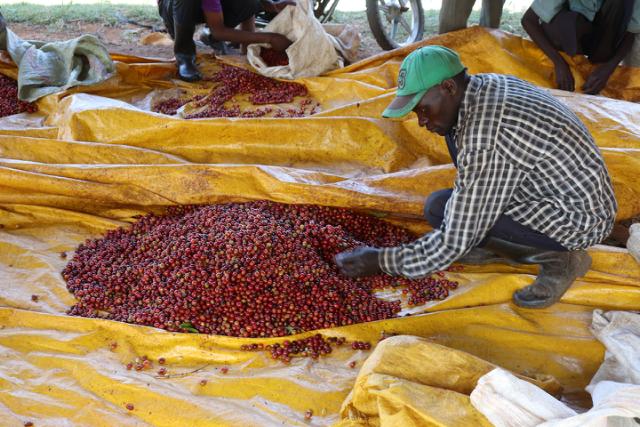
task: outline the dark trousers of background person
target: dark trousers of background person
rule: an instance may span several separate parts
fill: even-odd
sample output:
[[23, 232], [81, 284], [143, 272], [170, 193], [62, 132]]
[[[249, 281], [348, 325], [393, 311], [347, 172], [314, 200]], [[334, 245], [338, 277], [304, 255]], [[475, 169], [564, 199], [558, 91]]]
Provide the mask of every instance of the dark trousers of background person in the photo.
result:
[[[476, 1], [474, 0], [443, 0], [439, 16], [439, 33], [441, 34], [466, 28], [469, 17]], [[503, 7], [505, 0], [483, 0], [481, 9], [480, 26], [494, 28], [499, 28], [502, 14]]]
[[[196, 25], [205, 23], [205, 17], [202, 8], [202, 4], [201, 0], [158, 0], [158, 5], [159, 13], [163, 20], [169, 34], [174, 40], [174, 52], [191, 55], [195, 55], [196, 49], [195, 43], [193, 37]], [[221, 0], [224, 19], [224, 25], [229, 28], [234, 28], [262, 10], [259, 0]]]
[[[594, 18], [593, 22], [590, 22], [579, 13], [569, 10], [567, 6], [561, 11], [548, 23], [543, 23], [542, 27], [545, 33], [556, 49], [561, 50], [570, 55], [583, 54], [587, 56], [590, 62], [595, 63], [605, 62], [612, 58], [622, 41], [632, 16], [634, 5], [634, 0], [605, 0]], [[588, 33], [583, 37], [579, 38], [579, 34]]]

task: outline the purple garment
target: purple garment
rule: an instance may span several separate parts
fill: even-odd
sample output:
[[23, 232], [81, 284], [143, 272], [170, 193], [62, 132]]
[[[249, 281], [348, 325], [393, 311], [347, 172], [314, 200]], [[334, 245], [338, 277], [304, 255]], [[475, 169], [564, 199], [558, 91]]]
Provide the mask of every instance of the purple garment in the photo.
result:
[[202, 10], [205, 12], [211, 12], [218, 13], [222, 12], [221, 0], [202, 0]]

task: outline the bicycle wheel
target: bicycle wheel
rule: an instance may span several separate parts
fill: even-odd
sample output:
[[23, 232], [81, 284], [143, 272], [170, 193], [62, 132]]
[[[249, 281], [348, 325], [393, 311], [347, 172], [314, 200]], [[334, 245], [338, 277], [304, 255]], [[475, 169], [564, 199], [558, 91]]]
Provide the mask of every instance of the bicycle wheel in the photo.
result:
[[390, 50], [421, 40], [424, 30], [424, 14], [421, 0], [367, 0], [366, 4], [367, 16], [370, 28], [376, 40], [380, 47], [386, 50]]

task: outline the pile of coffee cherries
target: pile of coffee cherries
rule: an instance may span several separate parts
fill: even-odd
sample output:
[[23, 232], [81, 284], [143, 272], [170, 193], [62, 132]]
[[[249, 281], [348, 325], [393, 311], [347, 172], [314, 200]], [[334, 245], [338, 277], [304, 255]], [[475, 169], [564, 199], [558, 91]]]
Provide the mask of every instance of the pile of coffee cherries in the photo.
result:
[[[215, 87], [205, 96], [200, 95], [189, 98], [170, 98], [162, 100], [151, 107], [153, 111], [174, 116], [182, 106], [191, 102], [198, 111], [185, 116], [186, 119], [192, 119], [222, 117], [233, 117], [248, 118], [270, 116], [279, 118], [308, 116], [318, 111], [319, 104], [309, 97], [307, 89], [303, 84], [292, 82], [287, 82], [269, 78], [239, 67], [222, 64], [222, 68], [206, 80], [216, 83]], [[265, 106], [254, 108], [242, 108], [238, 102], [240, 97], [245, 97], [253, 106]], [[276, 104], [290, 104], [283, 108], [275, 108]]]
[[317, 329], [328, 328], [395, 317], [401, 309], [401, 300], [384, 300], [376, 297], [373, 290], [401, 286], [407, 287], [413, 299], [443, 298], [458, 284], [437, 275], [416, 281], [384, 275], [350, 279], [340, 273], [333, 258], [337, 253], [365, 245], [380, 247], [395, 246], [410, 242], [416, 237], [406, 230], [374, 217], [346, 209], [307, 205], [288, 205], [265, 201], [213, 205], [170, 207], [165, 215], [150, 214], [140, 218], [129, 227], [108, 231], [104, 237], [87, 241], [79, 247], [62, 273], [68, 288], [78, 301], [68, 312], [72, 315], [109, 319], [161, 328], [171, 331], [195, 332], [242, 337], [279, 337]]

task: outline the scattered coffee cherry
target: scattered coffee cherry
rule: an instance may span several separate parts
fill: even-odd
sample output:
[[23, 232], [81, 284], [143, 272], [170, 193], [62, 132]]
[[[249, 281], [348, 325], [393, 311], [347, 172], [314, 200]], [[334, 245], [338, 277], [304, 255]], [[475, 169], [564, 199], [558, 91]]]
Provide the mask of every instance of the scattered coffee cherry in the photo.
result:
[[349, 363], [349, 367], [353, 369], [354, 368], [356, 367], [356, 361], [352, 361]]
[[133, 411], [134, 409], [134, 405], [130, 403], [126, 404], [126, 409], [130, 411]]
[[165, 358], [161, 357], [158, 359], [158, 363], [161, 365], [164, 365], [166, 362]]
[[229, 370], [229, 368], [227, 367], [224, 367], [220, 368], [221, 373], [223, 374], [227, 374]]
[[126, 368], [127, 370], [131, 370], [133, 367], [133, 363], [127, 363]]
[[67, 258], [67, 254], [66, 252], [62, 252], [61, 251], [60, 256], [62, 259], [66, 259]]
[[22, 101], [18, 99], [18, 89], [16, 81], [6, 76], [0, 74], [0, 117], [3, 117], [24, 112], [31, 113], [36, 112], [37, 108], [36, 104]]
[[[128, 227], [108, 231], [104, 237], [87, 241], [79, 247], [62, 272], [68, 289], [78, 299], [68, 314], [93, 318], [97, 317], [166, 329], [173, 332], [190, 332], [242, 337], [281, 337], [304, 332], [396, 317], [401, 308], [401, 300], [390, 301], [377, 298], [374, 290], [402, 286], [412, 300], [426, 300], [445, 297], [457, 283], [438, 276], [415, 280], [382, 275], [360, 278], [349, 278], [340, 273], [334, 261], [335, 254], [364, 245], [379, 247], [398, 246], [416, 239], [410, 232], [374, 217], [345, 209], [306, 205], [287, 205], [264, 201], [203, 206], [171, 206], [165, 215], [147, 214]], [[144, 358], [134, 364], [149, 369], [152, 363]], [[282, 354], [280, 359], [286, 362], [290, 356]]]
[[110, 343], [109, 347], [111, 351], [115, 351], [116, 350], [118, 346], [117, 342], [114, 342]]
[[367, 342], [358, 341], [354, 341], [353, 343], [352, 341], [352, 349], [357, 350], [370, 350], [371, 348], [371, 344]]
[[137, 371], [142, 371], [144, 367], [143, 366], [141, 363], [137, 363], [134, 365], [134, 369]]
[[162, 376], [166, 375], [167, 371], [167, 369], [165, 368], [160, 368], [158, 371], [158, 375]]
[[31, 296], [31, 300], [34, 302], [38, 302], [39, 300], [39, 299], [38, 295], [35, 295], [35, 294]]
[[305, 412], [304, 417], [306, 420], [310, 420], [311, 419], [313, 415], [313, 411], [310, 409]]
[[152, 111], [160, 113], [167, 115], [176, 115], [178, 110], [184, 105], [192, 100], [191, 98], [184, 99], [176, 98], [170, 98], [163, 100], [156, 103], [152, 106]]
[[34, 425], [35, 424], [31, 421], [27, 421], [23, 423], [24, 427], [33, 427]]
[[206, 386], [207, 382], [207, 380], [206, 379], [202, 379], [199, 383], [200, 386]]

